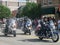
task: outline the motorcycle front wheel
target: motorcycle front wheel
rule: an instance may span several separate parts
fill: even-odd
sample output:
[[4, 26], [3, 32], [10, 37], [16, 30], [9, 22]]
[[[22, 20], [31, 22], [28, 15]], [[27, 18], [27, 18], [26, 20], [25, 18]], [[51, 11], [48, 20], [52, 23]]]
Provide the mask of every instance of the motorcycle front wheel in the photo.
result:
[[53, 42], [57, 42], [59, 39], [59, 35], [55, 33], [54, 32], [52, 38]]
[[31, 31], [29, 29], [29, 35], [31, 35]]
[[16, 31], [13, 31], [13, 36], [16, 37]]

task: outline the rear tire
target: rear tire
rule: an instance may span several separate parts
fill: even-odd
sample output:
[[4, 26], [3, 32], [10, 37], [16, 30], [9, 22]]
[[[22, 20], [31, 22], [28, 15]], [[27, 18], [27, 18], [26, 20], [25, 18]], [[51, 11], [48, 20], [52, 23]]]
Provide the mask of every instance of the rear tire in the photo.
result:
[[26, 35], [26, 32], [23, 33]]
[[[52, 36], [52, 40], [53, 40], [53, 42], [57, 42], [59, 40], [59, 35], [58, 34], [54, 33], [54, 36]], [[57, 37], [57, 38], [56, 37]], [[56, 39], [55, 38], [56, 38]]]
[[14, 34], [14, 37], [16, 37], [16, 34]]
[[43, 37], [39, 37], [40, 40], [43, 40]]
[[6, 36], [7, 36], [7, 34], [3, 34]]
[[29, 35], [31, 35], [31, 32], [29, 32]]

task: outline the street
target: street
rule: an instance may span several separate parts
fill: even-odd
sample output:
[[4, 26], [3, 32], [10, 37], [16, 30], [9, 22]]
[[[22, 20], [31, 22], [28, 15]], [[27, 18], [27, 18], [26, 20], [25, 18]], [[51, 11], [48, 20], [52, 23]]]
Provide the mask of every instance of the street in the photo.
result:
[[14, 35], [8, 35], [6, 38], [3, 33], [0, 32], [0, 45], [60, 45], [60, 39], [59, 41], [55, 43], [50, 39], [43, 39], [42, 41], [38, 39], [38, 37], [34, 35], [34, 31], [33, 30], [32, 35], [27, 35], [29, 34], [26, 35], [25, 36], [21, 30], [17, 30], [17, 36], [15, 37], [12, 36]]

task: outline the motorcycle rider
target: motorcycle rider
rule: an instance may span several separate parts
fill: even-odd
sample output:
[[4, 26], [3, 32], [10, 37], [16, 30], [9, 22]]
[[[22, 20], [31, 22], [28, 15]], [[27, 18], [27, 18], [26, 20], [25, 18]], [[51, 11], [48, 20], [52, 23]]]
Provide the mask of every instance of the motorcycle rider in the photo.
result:
[[43, 21], [40, 22], [42, 28], [41, 29], [42, 31], [45, 35], [46, 36], [46, 31], [49, 31], [47, 33], [49, 33], [51, 26], [54, 30], [55, 28], [55, 26], [53, 20], [52, 21], [51, 17], [46, 18], [48, 17], [44, 17]]
[[27, 17], [24, 17], [24, 28], [26, 28]]
[[[14, 27], [12, 26], [17, 27], [17, 23], [15, 18], [11, 19], [13, 18], [7, 18], [6, 23], [5, 33], [6, 33], [11, 30], [8, 29], [11, 29], [11, 27]], [[12, 29], [12, 30], [16, 30], [16, 28]]]
[[[52, 42], [57, 42], [59, 40], [59, 36], [57, 32], [54, 32], [57, 30], [54, 30], [54, 24], [53, 20], [46, 17], [44, 17], [43, 21], [42, 18], [40, 22], [41, 26], [40, 29], [38, 26], [39, 29], [35, 31], [35, 33], [39, 38], [41, 40], [44, 38], [50, 38], [54, 41]], [[40, 32], [40, 33], [39, 34], [39, 32]]]
[[29, 32], [28, 27], [29, 25], [31, 27], [32, 26], [32, 22], [31, 19], [30, 19], [27, 17], [25, 17], [24, 20], [24, 29], [23, 27], [24, 34], [28, 33]]
[[30, 19], [27, 19], [26, 25], [27, 27], [27, 24], [32, 25], [32, 23]]
[[43, 17], [45, 18], [41, 19], [40, 24], [41, 24], [41, 28], [42, 34], [43, 32], [46, 37], [46, 30], [48, 30], [48, 23], [49, 25], [48, 18], [47, 17]]
[[10, 26], [9, 24], [10, 29], [12, 25], [12, 27], [16, 27], [16, 28], [13, 29], [16, 30], [17, 27], [17, 23], [16, 18], [14, 16], [11, 20], [10, 18]]
[[28, 23], [31, 25], [32, 25], [32, 23], [31, 19], [30, 19], [27, 17], [25, 17], [24, 20], [24, 26], [25, 28]]
[[49, 18], [49, 27], [55, 29], [55, 26], [54, 22], [50, 16]]
[[9, 20], [9, 18], [6, 18], [6, 24], [5, 28], [4, 33], [8, 32], [8, 27], [10, 23]]

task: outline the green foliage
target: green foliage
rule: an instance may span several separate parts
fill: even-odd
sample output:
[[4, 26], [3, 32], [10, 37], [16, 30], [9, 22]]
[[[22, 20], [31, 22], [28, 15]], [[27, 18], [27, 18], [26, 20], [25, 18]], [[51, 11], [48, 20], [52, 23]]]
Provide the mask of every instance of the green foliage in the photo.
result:
[[18, 8], [18, 12], [16, 16], [16, 17], [20, 18], [18, 17], [23, 17], [24, 16], [23, 13], [23, 8], [26, 6], [22, 6]]
[[21, 6], [18, 10], [17, 18], [18, 17], [27, 16], [33, 19], [36, 18], [37, 18], [41, 15], [40, 11], [41, 13], [41, 5], [39, 5], [35, 3], [31, 3], [27, 2], [25, 6], [24, 5], [22, 9]]
[[50, 14], [55, 14], [55, 7], [46, 7], [48, 8], [44, 7], [42, 9], [41, 4], [31, 3], [27, 2], [25, 6], [20, 7], [18, 10], [17, 17], [20, 17], [27, 16], [33, 19], [38, 18], [42, 17], [41, 16], [41, 15]]
[[0, 18], [6, 18], [11, 16], [11, 14], [10, 9], [2, 5], [0, 5]]

